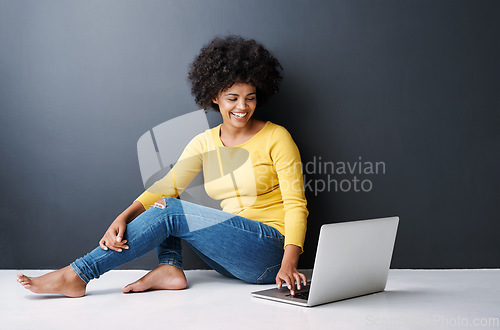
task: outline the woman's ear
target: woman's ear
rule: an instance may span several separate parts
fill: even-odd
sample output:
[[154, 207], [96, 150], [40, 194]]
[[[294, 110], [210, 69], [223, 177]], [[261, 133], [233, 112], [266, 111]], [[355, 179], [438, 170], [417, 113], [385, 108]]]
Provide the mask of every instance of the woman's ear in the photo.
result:
[[212, 101], [213, 103], [218, 105], [219, 103], [219, 98], [221, 94], [220, 90], [217, 94], [212, 97]]

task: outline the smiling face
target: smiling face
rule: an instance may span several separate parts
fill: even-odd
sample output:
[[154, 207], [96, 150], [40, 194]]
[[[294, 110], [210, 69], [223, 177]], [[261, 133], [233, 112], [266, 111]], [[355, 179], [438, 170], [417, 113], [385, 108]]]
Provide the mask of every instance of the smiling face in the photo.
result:
[[234, 83], [232, 86], [225, 90], [219, 92], [217, 96], [212, 101], [218, 105], [223, 119], [223, 126], [239, 129], [246, 127], [251, 122], [251, 118], [257, 105], [257, 98], [255, 86], [244, 83]]

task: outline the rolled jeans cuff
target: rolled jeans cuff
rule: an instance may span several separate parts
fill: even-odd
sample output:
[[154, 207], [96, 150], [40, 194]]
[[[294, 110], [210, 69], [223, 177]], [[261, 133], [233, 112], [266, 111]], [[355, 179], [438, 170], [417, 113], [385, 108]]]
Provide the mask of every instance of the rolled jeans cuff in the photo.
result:
[[78, 267], [75, 263], [76, 262], [74, 262], [70, 264], [70, 265], [75, 272], [80, 278], [83, 282], [84, 280], [85, 284], [88, 284], [90, 280], [84, 274]]
[[183, 270], [182, 264], [176, 260], [169, 260], [161, 262], [158, 264], [163, 265], [169, 265], [174, 266], [182, 270]]

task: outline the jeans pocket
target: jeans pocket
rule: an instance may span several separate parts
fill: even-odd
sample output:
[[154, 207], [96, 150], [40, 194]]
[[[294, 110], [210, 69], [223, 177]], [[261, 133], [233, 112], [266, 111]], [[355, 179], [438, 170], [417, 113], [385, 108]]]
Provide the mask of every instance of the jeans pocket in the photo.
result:
[[267, 268], [263, 273], [257, 280], [257, 284], [268, 284], [275, 283], [277, 274], [282, 264], [278, 264]]

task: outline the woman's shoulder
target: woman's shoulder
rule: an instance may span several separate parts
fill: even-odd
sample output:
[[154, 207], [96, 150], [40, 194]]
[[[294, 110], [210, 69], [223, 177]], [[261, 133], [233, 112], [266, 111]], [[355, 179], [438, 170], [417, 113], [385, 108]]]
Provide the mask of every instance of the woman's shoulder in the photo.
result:
[[208, 129], [196, 135], [191, 139], [186, 148], [196, 149], [200, 152], [205, 151], [210, 148], [213, 144], [213, 136], [220, 125], [213, 128]]
[[289, 132], [284, 126], [268, 121], [267, 123], [266, 121], [266, 127], [268, 128], [269, 132], [273, 138], [281, 139], [284, 138], [291, 138], [291, 134]]

